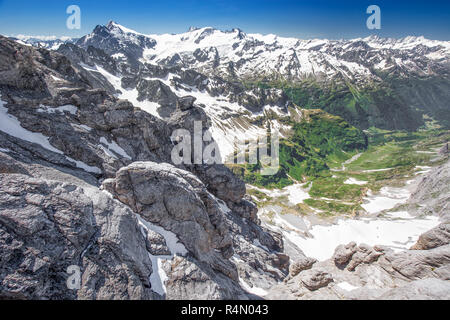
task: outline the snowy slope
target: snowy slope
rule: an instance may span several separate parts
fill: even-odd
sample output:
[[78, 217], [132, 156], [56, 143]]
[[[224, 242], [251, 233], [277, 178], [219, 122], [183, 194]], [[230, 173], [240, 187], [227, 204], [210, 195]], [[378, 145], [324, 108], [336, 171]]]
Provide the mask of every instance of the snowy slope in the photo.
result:
[[[196, 29], [192, 28], [187, 32], [180, 34], [146, 35], [129, 29], [111, 21], [107, 26], [102, 29], [102, 33], [107, 32], [121, 43], [146, 44], [142, 53], [142, 62], [166, 65], [178, 65], [213, 74], [220, 72], [235, 72], [237, 76], [250, 78], [279, 74], [290, 79], [303, 79], [310, 76], [328, 79], [338, 75], [353, 79], [376, 77], [372, 69], [389, 69], [395, 67], [401, 67], [420, 74], [426, 74], [434, 71], [423, 69], [423, 64], [428, 61], [448, 61], [450, 56], [450, 41], [441, 41], [429, 40], [422, 37], [408, 37], [401, 39], [384, 39], [374, 36], [362, 39], [344, 40], [324, 40], [320, 39], [306, 40], [279, 37], [275, 35], [247, 34], [238, 29], [222, 31], [208, 27]], [[79, 43], [88, 43], [97, 36], [98, 30], [81, 39]]]

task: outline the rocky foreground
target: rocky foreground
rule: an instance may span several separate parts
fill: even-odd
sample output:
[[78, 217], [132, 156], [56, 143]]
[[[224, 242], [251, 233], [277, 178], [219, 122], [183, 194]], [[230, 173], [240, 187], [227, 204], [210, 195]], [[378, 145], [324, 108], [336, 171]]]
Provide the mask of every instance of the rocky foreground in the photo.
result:
[[[173, 146], [170, 136], [176, 128], [192, 130], [194, 120], [207, 121], [204, 111], [194, 105], [194, 99], [182, 99], [169, 121], [163, 121], [92, 86], [63, 55], [44, 50], [24, 46], [0, 37], [0, 90], [1, 94], [0, 171], [0, 298], [15, 299], [244, 299], [256, 298], [242, 288], [242, 283], [251, 288], [255, 282], [270, 286], [282, 280], [288, 273], [289, 257], [283, 253], [283, 244], [280, 236], [269, 232], [259, 225], [256, 206], [245, 198], [246, 186], [224, 166], [185, 166], [177, 168], [168, 164]], [[78, 266], [81, 270], [81, 288], [76, 291], [67, 289], [68, 266]]]
[[[173, 144], [170, 137], [174, 129], [183, 128], [193, 132], [193, 121], [209, 122], [205, 112], [191, 98], [177, 99], [175, 110], [168, 120], [161, 120], [102, 90], [97, 88], [63, 55], [45, 50], [27, 47], [0, 36], [0, 299], [261, 299], [372, 299], [415, 298], [450, 299], [450, 232], [448, 204], [449, 163], [431, 175], [414, 199], [420, 204], [422, 200], [433, 214], [440, 215], [445, 223], [421, 237], [413, 251], [395, 253], [385, 248], [351, 244], [339, 247], [333, 259], [319, 264], [290, 244], [285, 245], [281, 236], [262, 227], [258, 219], [256, 206], [245, 197], [246, 185], [222, 165], [189, 165], [176, 167], [169, 164]], [[69, 266], [78, 266], [81, 271], [80, 288], [74, 291], [67, 286]], [[412, 205], [419, 215], [425, 212]], [[426, 198], [437, 191], [439, 197]]]

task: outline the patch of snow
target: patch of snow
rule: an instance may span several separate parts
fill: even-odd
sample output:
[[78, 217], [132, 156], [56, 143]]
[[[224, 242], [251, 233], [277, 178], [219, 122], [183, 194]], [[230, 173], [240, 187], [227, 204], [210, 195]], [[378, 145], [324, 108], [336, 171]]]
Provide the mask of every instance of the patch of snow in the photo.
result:
[[57, 149], [50, 144], [47, 137], [40, 133], [32, 132], [22, 127], [18, 119], [12, 115], [8, 113], [8, 109], [3, 105], [6, 103], [0, 100], [0, 130], [10, 135], [29, 142], [37, 144], [48, 150], [59, 154], [63, 154], [63, 152]]
[[296, 184], [291, 185], [280, 190], [270, 190], [259, 188], [252, 186], [248, 186], [251, 188], [264, 193], [271, 197], [280, 197], [287, 196], [290, 203], [296, 205], [304, 202], [304, 200], [311, 198], [309, 194], [307, 189], [305, 189], [305, 184], [296, 183]]
[[417, 218], [407, 213], [409, 212], [403, 211], [398, 211], [396, 212], [391, 212], [387, 213], [387, 216], [392, 218], [405, 219], [412, 219]]
[[100, 143], [101, 143], [106, 146], [109, 150], [114, 152], [119, 155], [129, 160], [133, 160], [132, 159], [114, 140], [110, 143], [103, 137], [100, 138]]
[[267, 291], [261, 288], [256, 287], [252, 287], [245, 282], [242, 278], [239, 278], [239, 282], [243, 289], [249, 293], [259, 296], [265, 296], [269, 293]]
[[346, 291], [350, 292], [359, 288], [359, 287], [354, 286], [350, 284], [347, 282], [340, 282], [342, 283], [338, 283], [337, 286], [342, 289]]
[[72, 123], [71, 126], [75, 128], [79, 129], [83, 131], [89, 132], [93, 130], [94, 129], [86, 125], [80, 124], [76, 124]]
[[124, 59], [125, 57], [126, 56], [122, 53], [115, 53], [117, 54], [113, 54], [111, 57], [118, 60], [120, 59]]
[[357, 185], [365, 185], [369, 182], [365, 181], [358, 180], [354, 178], [350, 178], [348, 179], [344, 182], [344, 184]]
[[289, 202], [290, 202], [295, 205], [302, 203], [305, 200], [310, 198], [309, 192], [304, 189], [304, 185], [300, 184], [295, 184], [282, 189], [287, 192]]
[[164, 296], [167, 292], [165, 285], [165, 283], [168, 279], [167, 275], [162, 266], [163, 260], [168, 260], [172, 257], [160, 256], [155, 256], [149, 253], [150, 258], [152, 263], [152, 273], [150, 277], [151, 289], [155, 292], [162, 296]]
[[[32, 143], [37, 144], [46, 149], [52, 152], [63, 155], [65, 154], [62, 151], [52, 146], [49, 142], [49, 138], [40, 133], [30, 131], [22, 127], [19, 120], [13, 116], [8, 113], [8, 109], [3, 105], [6, 103], [0, 100], [0, 130], [10, 135], [29, 142]], [[102, 172], [99, 168], [90, 166], [80, 161], [71, 158], [67, 156], [65, 156], [69, 161], [75, 163], [75, 166], [88, 172], [99, 174]]]
[[67, 160], [71, 161], [69, 162], [74, 162], [77, 168], [83, 169], [84, 171], [96, 174], [101, 174], [102, 172], [102, 170], [97, 167], [93, 166], [90, 166], [83, 162], [78, 160], [76, 160], [67, 156], [65, 156]]
[[76, 115], [78, 110], [76, 106], [72, 105], [66, 105], [58, 107], [52, 107], [41, 105], [40, 104], [40, 108], [36, 110], [38, 111], [36, 112], [53, 114], [58, 112], [62, 113], [67, 112], [73, 115]]
[[361, 171], [364, 173], [369, 173], [380, 172], [384, 172], [393, 170], [393, 168], [386, 168], [382, 169], [377, 169], [367, 170]]
[[64, 81], [66, 81], [62, 79], [53, 75], [49, 75], [51, 76], [53, 80], [58, 81], [62, 81], [60, 82]]
[[1, 148], [0, 147], [0, 152], [7, 153], [11, 152], [11, 150], [6, 148], [7, 149]]
[[416, 166], [415, 169], [421, 170], [415, 173], [418, 175], [420, 175], [425, 174], [431, 171], [432, 169], [432, 167], [426, 166]]
[[153, 290], [160, 295], [164, 296], [167, 292], [165, 285], [165, 283], [168, 279], [167, 275], [163, 269], [162, 264], [164, 260], [172, 260], [176, 255], [183, 256], [187, 254], [188, 252], [183, 244], [180, 243], [176, 235], [172, 232], [168, 231], [161, 227], [148, 222], [138, 215], [136, 214], [139, 224], [142, 228], [147, 230], [151, 230], [163, 236], [170, 251], [172, 255], [170, 256], [156, 256], [149, 253], [150, 258], [152, 263], [152, 273], [149, 279]]
[[367, 244], [371, 246], [378, 245], [383, 245], [391, 248], [396, 251], [400, 251], [408, 249], [416, 242], [421, 234], [437, 226], [440, 222], [438, 217], [429, 217], [425, 219], [418, 218], [405, 220], [399, 220], [381, 219], [375, 220], [371, 219], [351, 220], [353, 219], [340, 220], [335, 224], [328, 226], [315, 225], [309, 231], [313, 238], [307, 238], [303, 236], [300, 230], [295, 230], [291, 224], [291, 230], [280, 228], [284, 236], [299, 247], [307, 256], [315, 258], [321, 261], [331, 258], [337, 246], [341, 245], [345, 245], [353, 241], [359, 244]]
[[117, 90], [121, 92], [117, 98], [127, 100], [133, 104], [133, 105], [158, 118], [161, 118], [157, 111], [160, 107], [159, 103], [152, 102], [147, 100], [143, 101], [138, 100], [139, 93], [137, 89], [127, 90], [122, 87], [121, 77], [113, 75], [100, 66], [96, 65], [93, 67], [82, 63], [79, 65], [85, 69], [85, 70], [93, 72], [97, 72], [104, 76], [111, 85]]
[[394, 208], [395, 206], [406, 202], [411, 195], [411, 192], [406, 188], [383, 187], [378, 194], [374, 195], [370, 190], [367, 198], [365, 198], [366, 203], [361, 205], [364, 210], [371, 214], [381, 212], [381, 211]]
[[177, 235], [174, 233], [154, 224], [150, 223], [138, 216], [139, 222], [145, 229], [151, 230], [161, 235], [165, 238], [167, 246], [173, 255], [185, 256], [188, 252], [184, 245], [179, 241]]

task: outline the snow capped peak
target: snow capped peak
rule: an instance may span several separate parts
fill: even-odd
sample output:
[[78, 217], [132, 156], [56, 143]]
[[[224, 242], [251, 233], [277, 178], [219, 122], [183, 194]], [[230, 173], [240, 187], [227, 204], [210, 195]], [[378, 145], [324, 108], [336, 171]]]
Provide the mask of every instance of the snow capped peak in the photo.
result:
[[417, 36], [419, 37], [413, 36], [408, 36], [404, 38], [403, 37], [402, 42], [409, 43], [418, 42], [422, 42], [428, 40], [423, 36]]
[[129, 34], [144, 35], [136, 31], [125, 27], [113, 21], [110, 21], [106, 26], [107, 29], [112, 32], [120, 32], [124, 34]]
[[73, 38], [66, 36], [56, 37], [58, 36], [34, 36], [19, 34], [20, 35], [16, 35], [14, 38], [24, 41], [34, 40], [45, 41], [58, 41], [56, 40], [63, 41], [67, 41], [73, 39]]
[[191, 32], [196, 31], [200, 29], [199, 27], [190, 26], [187, 32]]
[[188, 31], [178, 34], [143, 34], [125, 27], [111, 20], [107, 25], [97, 27], [92, 34], [83, 38], [80, 44], [86, 47], [90, 45], [98, 47], [111, 55], [123, 54], [136, 61], [189, 68], [208, 74], [219, 72], [230, 73], [234, 76], [252, 78], [270, 77], [274, 75], [281, 75], [292, 80], [302, 80], [311, 76], [321, 79], [343, 78], [356, 81], [361, 81], [377, 79], [377, 73], [372, 70], [391, 70], [399, 75], [414, 72], [424, 75], [434, 73], [432, 69], [424, 69], [423, 65], [429, 60], [446, 61], [450, 60], [450, 41], [438, 41], [412, 36], [401, 39], [382, 38], [377, 35], [349, 40], [303, 39], [283, 37], [273, 34], [247, 34], [237, 28], [225, 31], [210, 27], [190, 27]]
[[53, 50], [57, 50], [62, 44], [67, 43], [73, 43], [78, 39], [65, 36], [58, 37], [56, 36], [34, 36], [18, 34], [20, 35], [12, 36], [9, 38], [24, 45], [39, 47], [48, 49]]
[[365, 41], [371, 48], [383, 49], [404, 50], [413, 49], [413, 48], [421, 45], [430, 48], [440, 46], [446, 49], [446, 50], [450, 50], [450, 41], [444, 41], [432, 40], [428, 39], [423, 36], [409, 36], [402, 38], [398, 39], [390, 38], [382, 38], [376, 35], [372, 35], [361, 40]]

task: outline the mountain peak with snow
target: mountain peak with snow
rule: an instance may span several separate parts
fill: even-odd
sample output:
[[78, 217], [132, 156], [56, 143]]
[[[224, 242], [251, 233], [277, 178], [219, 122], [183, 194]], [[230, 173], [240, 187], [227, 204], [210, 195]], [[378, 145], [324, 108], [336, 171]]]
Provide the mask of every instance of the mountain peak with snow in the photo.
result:
[[400, 39], [382, 38], [377, 35], [349, 40], [303, 39], [282, 37], [277, 35], [247, 34], [238, 28], [225, 31], [210, 27], [190, 27], [187, 32], [178, 34], [144, 34], [126, 27], [114, 21], [110, 21], [104, 26], [97, 26], [92, 33], [80, 39], [77, 44], [84, 47], [92, 46], [100, 48], [110, 55], [122, 54], [135, 61], [139, 60], [154, 64], [168, 64], [191, 68], [210, 74], [221, 72], [230, 73], [234, 76], [257, 79], [281, 75], [288, 80], [300, 81], [312, 77], [318, 79], [330, 80], [336, 77], [358, 81], [375, 80], [378, 76], [374, 70], [381, 70], [385, 72], [394, 72], [399, 76], [413, 73], [419, 75], [428, 75], [434, 72], [432, 68], [424, 69], [424, 65], [431, 61], [450, 61], [450, 41], [429, 40], [423, 37], [410, 36]]

